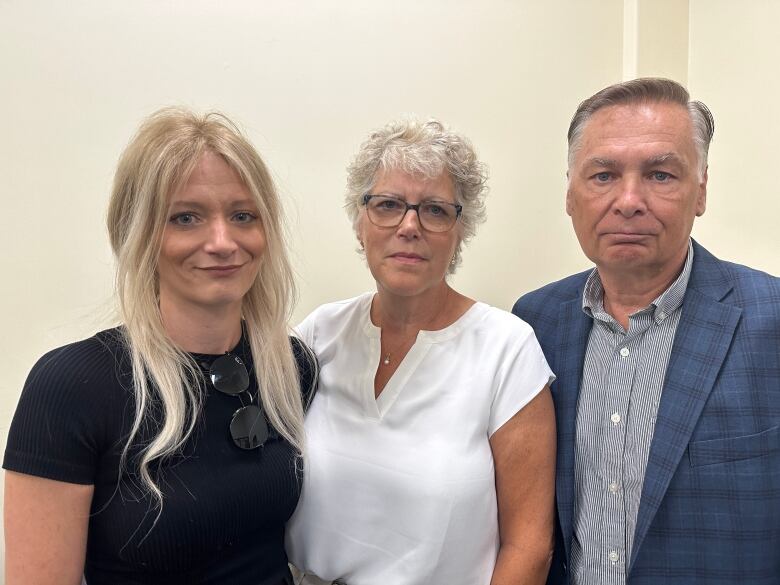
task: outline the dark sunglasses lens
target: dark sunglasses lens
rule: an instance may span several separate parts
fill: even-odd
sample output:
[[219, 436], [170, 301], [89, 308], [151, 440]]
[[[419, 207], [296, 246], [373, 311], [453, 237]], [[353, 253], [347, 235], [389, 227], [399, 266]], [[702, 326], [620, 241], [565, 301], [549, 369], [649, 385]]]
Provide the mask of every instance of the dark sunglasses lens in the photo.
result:
[[230, 433], [235, 444], [240, 448], [247, 450], [253, 449], [263, 445], [267, 440], [269, 433], [269, 429], [262, 411], [258, 406], [252, 404], [241, 408], [234, 413], [230, 426]]
[[238, 395], [245, 391], [249, 386], [249, 377], [246, 368], [241, 359], [231, 354], [227, 354], [215, 360], [212, 364], [209, 373], [212, 383], [217, 390], [226, 394], [233, 395]]

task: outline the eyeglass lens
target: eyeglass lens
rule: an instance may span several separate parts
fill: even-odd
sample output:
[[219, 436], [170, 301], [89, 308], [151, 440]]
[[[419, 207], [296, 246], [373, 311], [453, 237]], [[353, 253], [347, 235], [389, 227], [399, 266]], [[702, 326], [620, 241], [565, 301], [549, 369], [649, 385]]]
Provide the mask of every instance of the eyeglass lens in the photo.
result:
[[[249, 404], [238, 409], [234, 413], [230, 423], [230, 434], [235, 445], [241, 449], [250, 450], [264, 445], [269, 436], [269, 428], [261, 407], [254, 404]], [[243, 361], [237, 356], [228, 353], [216, 359], [212, 364], [209, 370], [209, 376], [215, 389], [224, 394], [240, 397], [249, 387], [249, 375]]]
[[212, 383], [217, 390], [226, 394], [233, 395], [238, 395], [245, 391], [249, 386], [249, 378], [248, 373], [241, 359], [237, 356], [230, 354], [225, 354], [214, 361], [211, 366], [209, 372]]
[[427, 230], [437, 232], [448, 231], [457, 221], [458, 211], [456, 206], [447, 202], [425, 201], [413, 206], [398, 198], [388, 196], [374, 195], [367, 197], [366, 203], [367, 212], [372, 223], [380, 227], [394, 227], [400, 224], [408, 211], [415, 209], [422, 227]]
[[250, 404], [239, 409], [235, 412], [230, 424], [230, 432], [235, 445], [242, 449], [249, 450], [256, 448], [263, 445], [269, 437], [269, 431], [267, 423], [260, 407], [254, 404]]

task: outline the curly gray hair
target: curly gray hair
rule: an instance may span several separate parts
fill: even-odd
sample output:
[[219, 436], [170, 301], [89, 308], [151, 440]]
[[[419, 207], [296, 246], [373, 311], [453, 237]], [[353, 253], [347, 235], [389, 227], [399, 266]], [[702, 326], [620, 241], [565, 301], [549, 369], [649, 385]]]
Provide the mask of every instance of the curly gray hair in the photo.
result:
[[423, 122], [413, 119], [392, 122], [372, 133], [362, 145], [348, 169], [347, 189], [345, 208], [356, 230], [363, 196], [373, 188], [380, 173], [395, 170], [400, 170], [411, 175], [434, 179], [447, 172], [454, 183], [456, 202], [463, 206], [459, 224], [460, 238], [453, 260], [448, 269], [449, 275], [460, 265], [462, 244], [467, 241], [475, 234], [476, 226], [485, 220], [485, 208], [484, 199], [487, 193], [487, 170], [485, 165], [479, 161], [471, 142], [465, 137], [448, 129], [440, 122], [433, 119]]

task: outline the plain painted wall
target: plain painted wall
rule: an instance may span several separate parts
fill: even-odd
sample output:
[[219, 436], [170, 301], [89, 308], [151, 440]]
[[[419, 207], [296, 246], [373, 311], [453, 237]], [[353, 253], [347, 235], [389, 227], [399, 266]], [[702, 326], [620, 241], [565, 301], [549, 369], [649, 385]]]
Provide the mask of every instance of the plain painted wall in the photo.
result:
[[[179, 104], [224, 111], [242, 126], [271, 168], [288, 207], [291, 249], [299, 277], [300, 298], [295, 320], [323, 302], [354, 295], [373, 286], [342, 208], [346, 165], [370, 130], [404, 114], [436, 117], [470, 137], [491, 171], [488, 219], [465, 252], [463, 266], [452, 281], [464, 293], [506, 309], [522, 293], [588, 266], [578, 247], [563, 207], [565, 188], [565, 133], [571, 115], [581, 99], [621, 77], [623, 69], [623, 2], [619, 0], [438, 0], [228, 1], [72, 1], [0, 0], [0, 105], [4, 114], [0, 132], [0, 190], [4, 209], [0, 217], [3, 376], [0, 380], [0, 447], [4, 447], [7, 429], [27, 372], [43, 351], [111, 325], [112, 260], [103, 222], [116, 159], [143, 116], [164, 105]], [[710, 161], [709, 208], [693, 234], [720, 256], [779, 273], [777, 220], [780, 205], [774, 185], [772, 136], [780, 133], [780, 121], [770, 106], [780, 100], [780, 85], [772, 71], [780, 52], [773, 40], [780, 7], [773, 2], [690, 1], [688, 77], [692, 94], [712, 106], [718, 124]]]

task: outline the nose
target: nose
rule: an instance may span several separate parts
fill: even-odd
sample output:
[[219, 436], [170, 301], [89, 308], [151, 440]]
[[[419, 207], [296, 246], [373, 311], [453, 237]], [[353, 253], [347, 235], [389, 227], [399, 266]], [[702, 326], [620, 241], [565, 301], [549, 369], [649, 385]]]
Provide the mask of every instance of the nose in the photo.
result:
[[233, 253], [237, 248], [237, 244], [233, 235], [230, 223], [223, 218], [218, 218], [211, 221], [208, 229], [207, 238], [204, 248], [206, 252], [221, 256], [227, 256]]
[[613, 205], [614, 212], [628, 218], [638, 214], [644, 214], [647, 210], [645, 189], [641, 177], [626, 176], [619, 186]]
[[418, 211], [413, 209], [408, 209], [397, 228], [397, 234], [402, 237], [411, 238], [418, 238], [421, 232], [421, 228]]

